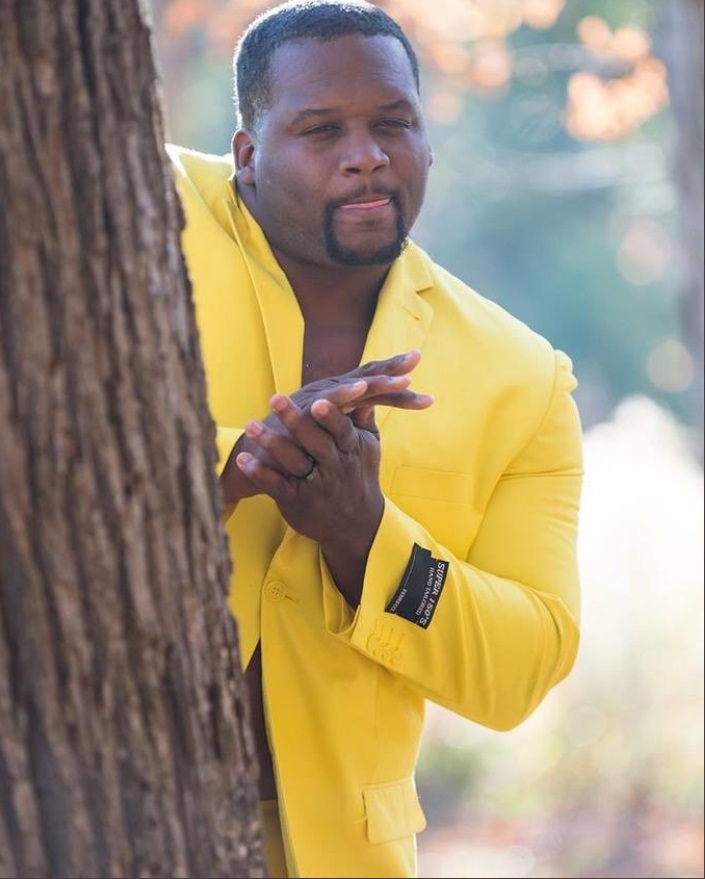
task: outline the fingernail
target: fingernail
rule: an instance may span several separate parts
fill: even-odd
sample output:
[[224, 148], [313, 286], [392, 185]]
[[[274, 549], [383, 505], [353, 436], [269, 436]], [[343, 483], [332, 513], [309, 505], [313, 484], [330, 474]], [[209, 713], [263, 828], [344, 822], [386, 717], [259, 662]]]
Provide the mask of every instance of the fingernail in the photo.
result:
[[262, 434], [264, 429], [262, 424], [260, 422], [252, 421], [246, 424], [245, 431], [246, 435], [250, 437], [258, 437]]
[[313, 401], [311, 405], [311, 412], [315, 415], [324, 416], [330, 412], [332, 408], [332, 404], [324, 398], [320, 398]]
[[277, 395], [270, 400], [270, 406], [272, 410], [276, 412], [280, 412], [284, 410], [287, 406], [287, 399], [283, 396]]

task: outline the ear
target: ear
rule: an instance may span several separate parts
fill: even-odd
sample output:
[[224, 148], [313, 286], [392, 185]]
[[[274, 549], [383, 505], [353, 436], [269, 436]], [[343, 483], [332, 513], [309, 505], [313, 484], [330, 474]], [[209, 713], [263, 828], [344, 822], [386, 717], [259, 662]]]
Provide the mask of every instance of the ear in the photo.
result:
[[254, 185], [255, 160], [255, 143], [251, 134], [241, 129], [235, 132], [232, 141], [232, 150], [235, 168], [238, 180], [245, 185]]

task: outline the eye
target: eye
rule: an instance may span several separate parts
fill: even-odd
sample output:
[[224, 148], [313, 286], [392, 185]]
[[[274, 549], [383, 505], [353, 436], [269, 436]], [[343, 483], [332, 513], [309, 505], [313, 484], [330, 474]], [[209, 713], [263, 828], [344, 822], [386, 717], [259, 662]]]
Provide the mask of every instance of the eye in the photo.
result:
[[412, 126], [412, 122], [407, 119], [394, 118], [380, 120], [378, 126], [383, 128], [409, 130]]
[[338, 126], [333, 123], [325, 123], [306, 130], [302, 132], [302, 136], [323, 136], [332, 134], [338, 130]]

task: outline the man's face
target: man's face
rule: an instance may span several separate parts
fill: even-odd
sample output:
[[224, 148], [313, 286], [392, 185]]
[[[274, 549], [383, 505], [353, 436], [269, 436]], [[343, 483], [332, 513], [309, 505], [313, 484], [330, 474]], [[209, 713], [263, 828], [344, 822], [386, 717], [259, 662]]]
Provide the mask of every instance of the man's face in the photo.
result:
[[411, 65], [402, 45], [393, 37], [348, 35], [329, 42], [302, 40], [283, 45], [273, 54], [270, 72], [272, 101], [255, 136], [239, 132], [233, 140], [239, 186], [274, 250], [298, 261], [323, 266], [344, 265], [363, 266], [388, 264], [400, 253], [404, 240], [416, 220], [423, 200], [431, 155]]

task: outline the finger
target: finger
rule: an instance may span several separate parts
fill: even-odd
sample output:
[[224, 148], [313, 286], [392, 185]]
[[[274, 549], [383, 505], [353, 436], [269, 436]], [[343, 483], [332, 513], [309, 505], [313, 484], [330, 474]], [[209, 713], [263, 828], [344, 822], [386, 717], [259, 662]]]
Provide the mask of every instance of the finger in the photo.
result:
[[361, 379], [343, 380], [327, 388], [311, 388], [311, 395], [308, 401], [309, 405], [315, 399], [322, 397], [329, 399], [337, 406], [342, 406], [347, 405], [364, 396], [368, 391], [368, 381]]
[[382, 374], [395, 376], [398, 375], [404, 375], [412, 371], [418, 364], [421, 358], [421, 352], [416, 349], [384, 360], [370, 361], [363, 364], [349, 374], [358, 374], [363, 377]]
[[340, 407], [352, 405], [368, 392], [368, 382], [358, 377], [351, 378], [340, 376], [336, 376], [305, 385], [289, 397], [299, 408], [306, 412], [314, 400], [320, 398], [326, 398], [331, 400]]
[[[385, 375], [372, 376], [366, 380], [366, 389], [364, 393], [347, 402], [340, 404], [334, 397], [332, 401], [337, 403], [344, 412], [348, 412], [357, 405], [364, 404], [366, 400], [372, 399], [384, 395], [390, 395], [403, 392], [408, 389], [411, 379], [408, 375], [393, 376]], [[331, 399], [331, 395], [325, 394], [318, 394], [316, 398]]]
[[371, 396], [365, 396], [343, 408], [344, 412], [349, 413], [358, 408], [383, 405], [395, 408], [421, 410], [430, 407], [434, 402], [435, 397], [425, 394], [420, 394], [411, 390], [382, 393]]
[[282, 475], [303, 478], [310, 472], [312, 459], [310, 455], [287, 435], [274, 431], [261, 422], [257, 421], [251, 421], [246, 424], [245, 431], [246, 436], [253, 442], [262, 454], [256, 454], [262, 463], [279, 471]]
[[352, 453], [358, 446], [357, 434], [353, 422], [328, 400], [324, 399], [315, 400], [311, 407], [311, 415], [333, 438], [336, 448], [342, 453]]
[[257, 443], [255, 434], [251, 429], [248, 433], [248, 425], [246, 425], [244, 435], [240, 443], [240, 447], [239, 451], [245, 452], [258, 458], [264, 464], [271, 467], [277, 467], [275, 460], [270, 456], [268, 452]]
[[293, 438], [308, 455], [316, 462], [329, 455], [333, 445], [331, 437], [327, 431], [318, 424], [309, 411], [304, 411], [290, 398], [281, 394], [275, 394], [270, 401], [270, 407], [275, 415]]
[[411, 382], [411, 378], [407, 375], [392, 376], [386, 375], [377, 375], [363, 381], [357, 380], [351, 384], [345, 378], [328, 380], [336, 383], [326, 386], [319, 382], [306, 386], [292, 396], [293, 402], [305, 411], [315, 399], [328, 399], [346, 413], [367, 399], [379, 397], [383, 395], [390, 396], [405, 391]]
[[265, 464], [255, 456], [247, 452], [240, 452], [235, 460], [238, 467], [259, 493], [268, 495], [274, 499], [281, 499], [289, 496], [294, 493], [292, 482], [279, 472]]

